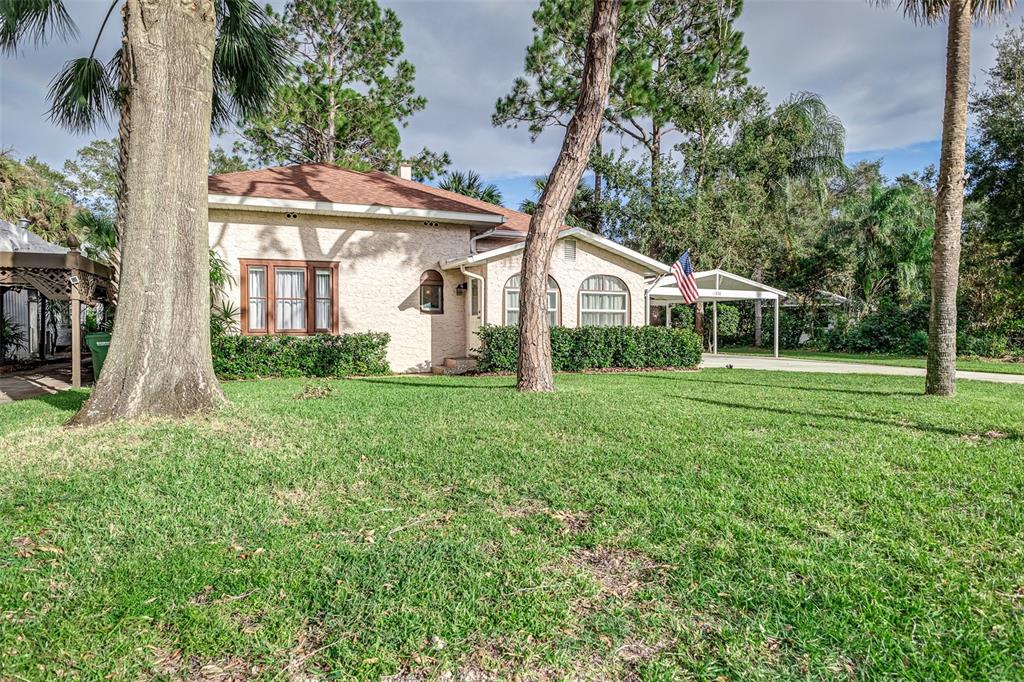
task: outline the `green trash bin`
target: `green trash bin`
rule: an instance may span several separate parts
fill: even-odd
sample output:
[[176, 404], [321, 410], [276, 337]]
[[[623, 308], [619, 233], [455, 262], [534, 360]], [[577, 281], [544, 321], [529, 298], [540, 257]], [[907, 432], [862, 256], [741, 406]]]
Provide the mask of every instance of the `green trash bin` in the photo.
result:
[[102, 369], [109, 348], [111, 337], [111, 333], [94, 333], [85, 335], [85, 342], [90, 351], [92, 357], [94, 380], [98, 378]]

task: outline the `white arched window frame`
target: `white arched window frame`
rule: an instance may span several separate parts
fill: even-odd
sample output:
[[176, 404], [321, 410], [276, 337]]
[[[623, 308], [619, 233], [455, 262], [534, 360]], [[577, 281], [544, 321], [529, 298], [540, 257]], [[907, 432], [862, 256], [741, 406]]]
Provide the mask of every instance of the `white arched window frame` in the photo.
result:
[[[520, 300], [521, 274], [516, 274], [509, 278], [504, 287], [504, 324], [509, 325], [518, 325], [519, 319]], [[560, 292], [556, 281], [550, 275], [548, 279], [547, 300], [548, 322], [550, 327], [558, 326], [559, 320]]]
[[580, 287], [580, 326], [627, 326], [629, 319], [629, 292], [623, 281], [617, 277], [608, 275], [595, 275], [586, 279]]

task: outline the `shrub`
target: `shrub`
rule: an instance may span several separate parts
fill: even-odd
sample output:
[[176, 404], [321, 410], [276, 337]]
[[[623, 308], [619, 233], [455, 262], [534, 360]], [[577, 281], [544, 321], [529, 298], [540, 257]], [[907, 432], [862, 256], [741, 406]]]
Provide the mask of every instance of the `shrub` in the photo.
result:
[[[993, 332], [974, 334], [962, 333], [958, 333], [957, 346], [958, 355], [989, 357], [1002, 357], [1008, 354], [1009, 347], [1007, 335]], [[927, 344], [925, 348], [927, 353]]]
[[376, 375], [389, 373], [390, 369], [385, 355], [390, 338], [387, 333], [358, 333], [343, 335], [319, 335], [308, 337], [276, 336], [245, 336], [221, 335], [214, 338], [212, 344], [214, 370], [221, 378], [256, 378], [276, 376], [339, 377], [354, 375]]
[[[700, 339], [691, 330], [668, 328], [657, 326], [639, 327], [588, 327], [574, 328], [556, 327], [551, 329], [552, 364], [555, 371], [581, 371], [590, 369], [663, 367], [692, 368], [700, 364], [702, 349]], [[515, 371], [517, 363], [518, 327], [486, 325], [480, 329], [479, 335], [483, 343], [479, 366], [482, 371]]]
[[918, 330], [912, 334], [904, 347], [903, 351], [908, 355], [923, 356], [927, 354], [928, 348], [928, 332], [923, 330]]
[[899, 306], [889, 302], [882, 302], [877, 310], [866, 315], [857, 322], [844, 329], [837, 329], [830, 337], [827, 350], [851, 352], [876, 353], [898, 353], [907, 352], [918, 332], [927, 329], [928, 303], [921, 303], [910, 306]]
[[[779, 346], [783, 349], [794, 349], [799, 347], [801, 338], [808, 326], [807, 313], [803, 308], [780, 308], [779, 315]], [[762, 346], [771, 348], [774, 344], [774, 306], [764, 306], [761, 323], [762, 335]]]
[[679, 304], [672, 307], [672, 312], [671, 327], [676, 328], [694, 330], [694, 306]]
[[[728, 341], [733, 340], [738, 337], [740, 326], [740, 313], [737, 307], [733, 305], [721, 304], [718, 307], [718, 334], [720, 342], [724, 340]], [[711, 312], [707, 310], [707, 320], [711, 320]], [[705, 326], [707, 329], [711, 327], [706, 320]]]

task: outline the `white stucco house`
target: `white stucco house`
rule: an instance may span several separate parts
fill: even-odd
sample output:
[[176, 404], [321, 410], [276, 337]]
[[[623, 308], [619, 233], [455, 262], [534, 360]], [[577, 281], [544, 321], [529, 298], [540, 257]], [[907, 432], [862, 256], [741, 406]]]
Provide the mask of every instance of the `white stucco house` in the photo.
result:
[[[239, 328], [242, 334], [308, 334], [381, 331], [390, 333], [389, 361], [394, 371], [425, 371], [472, 356], [479, 345], [475, 332], [481, 325], [517, 323], [519, 274], [529, 215], [419, 183], [381, 172], [357, 172], [326, 164], [305, 164], [217, 175], [208, 178], [210, 245], [229, 265], [236, 280], [227, 295], [240, 311]], [[666, 265], [589, 231], [566, 228], [561, 234], [550, 267], [549, 318], [554, 325], [643, 325], [646, 321], [646, 285], [669, 270]]]

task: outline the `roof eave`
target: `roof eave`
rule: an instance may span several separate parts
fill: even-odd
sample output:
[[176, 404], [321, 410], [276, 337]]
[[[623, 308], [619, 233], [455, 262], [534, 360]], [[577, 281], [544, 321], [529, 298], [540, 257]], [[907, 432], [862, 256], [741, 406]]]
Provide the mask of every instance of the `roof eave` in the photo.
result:
[[449, 223], [468, 224], [499, 225], [506, 222], [506, 218], [500, 214], [436, 210], [374, 205], [346, 204], [320, 201], [285, 199], [218, 194], [209, 193], [208, 205], [212, 208], [274, 212], [298, 212], [313, 214], [398, 220], [431, 220]]
[[[655, 273], [666, 273], [670, 271], [669, 266], [592, 232], [581, 228], [571, 228], [560, 232], [559, 238], [575, 237], [605, 249], [634, 262], [643, 265]], [[477, 264], [505, 256], [525, 248], [525, 242], [521, 242], [461, 258], [448, 260], [441, 264], [442, 269], [448, 270], [471, 265]]]

